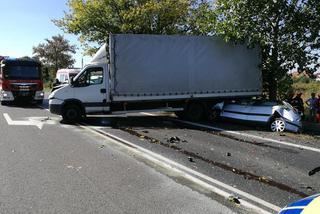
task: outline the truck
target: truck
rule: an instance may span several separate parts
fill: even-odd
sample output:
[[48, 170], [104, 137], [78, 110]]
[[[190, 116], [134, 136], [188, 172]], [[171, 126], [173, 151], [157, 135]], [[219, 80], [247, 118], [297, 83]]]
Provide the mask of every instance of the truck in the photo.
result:
[[119, 114], [133, 112], [158, 111], [167, 111], [174, 112], [179, 116], [193, 121], [197, 121], [210, 116], [214, 105], [224, 100], [239, 99], [262, 95], [261, 52], [259, 46], [249, 48], [244, 44], [226, 43], [222, 38], [211, 36], [154, 35], [119, 34], [109, 35], [109, 43], [102, 46], [95, 55], [90, 64], [86, 65], [74, 79], [67, 85], [55, 91], [49, 95], [49, 108], [51, 113], [62, 115], [63, 120], [70, 122], [78, 121], [89, 114]]
[[56, 77], [54, 82], [53, 83], [51, 92], [52, 92], [60, 88], [65, 84], [68, 84], [71, 78], [75, 77], [80, 71], [82, 69], [76, 68], [64, 68], [62, 69], [58, 69], [56, 73]]
[[26, 101], [35, 101], [38, 103], [42, 103], [44, 98], [43, 85], [41, 66], [41, 63], [38, 61], [27, 57], [23, 58], [14, 58], [6, 57], [1, 60], [0, 65], [0, 100], [2, 105], [8, 104], [8, 103], [21, 100]]

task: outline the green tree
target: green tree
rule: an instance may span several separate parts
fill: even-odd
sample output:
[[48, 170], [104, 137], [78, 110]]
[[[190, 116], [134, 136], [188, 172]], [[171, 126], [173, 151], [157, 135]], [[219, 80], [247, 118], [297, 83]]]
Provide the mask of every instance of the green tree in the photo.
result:
[[65, 39], [62, 35], [56, 35], [58, 36], [54, 36], [50, 39], [45, 39], [45, 43], [40, 43], [37, 47], [33, 47], [33, 51], [34, 57], [38, 58], [44, 65], [48, 67], [53, 67], [56, 71], [60, 68], [65, 68], [72, 67], [75, 61], [72, 57], [73, 56], [71, 55], [76, 53], [76, 46], [74, 45], [69, 44], [69, 41]]
[[91, 42], [96, 42], [100, 45], [108, 41], [108, 37], [109, 33], [117, 34], [115, 33], [156, 34], [171, 34], [184, 33], [185, 31], [186, 22], [190, 7], [194, 5], [196, 1], [184, 0], [89, 0], [85, 1], [81, 0], [68, 0], [69, 11], [65, 12], [65, 16], [61, 19], [52, 21], [59, 27], [62, 28], [65, 32], [75, 34], [80, 36], [80, 40], [90, 52], [86, 52], [90, 54], [92, 53], [88, 45]]
[[269, 99], [274, 99], [279, 98], [292, 82], [287, 73], [292, 69], [297, 68], [301, 71], [313, 72], [319, 67], [320, 27], [320, 0], [261, 0], [257, 1], [249, 0], [217, 0], [211, 13], [215, 14], [214, 27], [215, 34], [222, 36], [227, 40], [246, 43], [250, 46], [255, 45], [260, 45], [262, 52], [262, 65], [264, 88], [269, 95]]

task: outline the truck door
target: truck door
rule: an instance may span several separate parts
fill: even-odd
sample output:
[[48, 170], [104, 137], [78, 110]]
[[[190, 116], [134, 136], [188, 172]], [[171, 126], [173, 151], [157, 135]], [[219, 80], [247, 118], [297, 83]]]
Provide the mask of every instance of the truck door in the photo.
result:
[[76, 99], [80, 100], [83, 104], [85, 108], [86, 113], [102, 112], [106, 106], [106, 99], [107, 95], [106, 84], [105, 80], [103, 67], [88, 67], [75, 81], [74, 85], [75, 89], [74, 95]]

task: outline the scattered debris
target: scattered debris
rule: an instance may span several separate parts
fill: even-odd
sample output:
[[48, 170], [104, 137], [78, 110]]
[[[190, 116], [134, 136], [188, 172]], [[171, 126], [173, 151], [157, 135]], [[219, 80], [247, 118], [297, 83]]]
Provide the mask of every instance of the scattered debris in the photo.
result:
[[106, 146], [103, 144], [99, 146], [99, 149], [102, 149]]
[[309, 171], [308, 175], [311, 176], [320, 171], [320, 167], [317, 167], [313, 169], [314, 170]]
[[69, 169], [73, 169], [74, 167], [71, 165], [70, 165], [65, 166]]
[[195, 162], [193, 158], [189, 156], [188, 159], [190, 162]]
[[227, 156], [231, 156], [231, 153], [229, 152], [226, 153]]
[[172, 143], [179, 143], [181, 141], [179, 137], [175, 136], [171, 137], [167, 140], [167, 142]]
[[268, 183], [268, 178], [264, 177], [265, 176], [260, 176], [259, 179], [259, 181], [262, 181], [266, 183], [267, 181]]
[[240, 205], [240, 203], [241, 203], [239, 199], [241, 199], [239, 197], [231, 195], [231, 196], [228, 197], [228, 199], [229, 201], [234, 203], [238, 205]]
[[15, 151], [13, 148], [11, 152], [14, 153]]

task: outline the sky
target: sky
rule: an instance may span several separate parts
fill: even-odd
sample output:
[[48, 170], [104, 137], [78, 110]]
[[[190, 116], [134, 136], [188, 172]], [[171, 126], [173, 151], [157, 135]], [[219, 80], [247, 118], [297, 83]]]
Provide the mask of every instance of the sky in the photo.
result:
[[84, 64], [89, 63], [90, 61], [90, 57], [82, 56], [83, 51], [78, 40], [77, 36], [65, 33], [53, 24], [52, 19], [61, 19], [64, 15], [64, 11], [68, 11], [67, 0], [0, 0], [0, 55], [13, 57], [32, 56], [32, 48], [37, 45], [44, 42], [46, 38], [50, 38], [55, 35], [61, 34], [72, 44], [78, 47], [77, 53], [72, 57], [76, 60], [75, 67], [81, 67], [82, 58], [84, 58]]

